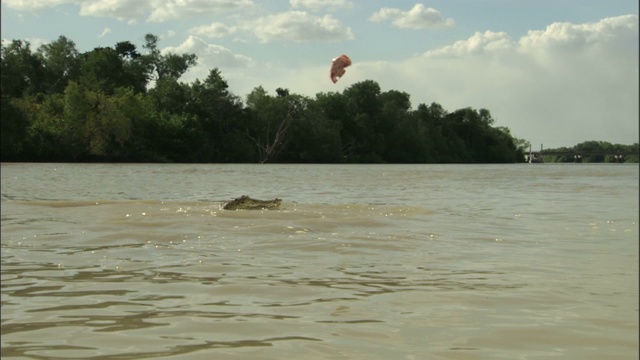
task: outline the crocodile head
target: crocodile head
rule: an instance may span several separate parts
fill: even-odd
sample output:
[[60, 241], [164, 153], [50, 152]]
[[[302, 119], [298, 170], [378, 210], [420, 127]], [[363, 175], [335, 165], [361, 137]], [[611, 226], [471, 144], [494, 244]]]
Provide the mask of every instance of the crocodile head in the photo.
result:
[[272, 200], [262, 200], [254, 199], [245, 195], [238, 198], [232, 200], [223, 204], [222, 208], [226, 210], [245, 210], [278, 209], [282, 203], [281, 199], [276, 198]]

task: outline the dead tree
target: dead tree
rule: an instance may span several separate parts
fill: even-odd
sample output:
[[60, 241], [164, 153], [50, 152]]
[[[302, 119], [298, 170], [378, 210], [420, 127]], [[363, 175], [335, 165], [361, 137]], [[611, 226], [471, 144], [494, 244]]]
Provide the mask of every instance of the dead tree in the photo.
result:
[[295, 109], [295, 104], [290, 103], [286, 114], [279, 123], [273, 137], [271, 133], [271, 122], [267, 124], [266, 134], [264, 142], [261, 142], [257, 136], [252, 136], [247, 129], [246, 136], [254, 143], [258, 149], [259, 155], [261, 159], [260, 163], [266, 163], [279, 153], [281, 152], [284, 147], [286, 134], [292, 122]]

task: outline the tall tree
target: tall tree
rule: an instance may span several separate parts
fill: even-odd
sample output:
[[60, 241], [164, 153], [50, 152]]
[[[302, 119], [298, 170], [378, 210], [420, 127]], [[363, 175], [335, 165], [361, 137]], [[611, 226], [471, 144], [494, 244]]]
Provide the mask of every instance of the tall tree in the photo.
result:
[[229, 92], [227, 82], [222, 76], [218, 69], [214, 67], [203, 81], [197, 80], [192, 83], [190, 90], [190, 100], [187, 106], [188, 112], [197, 116], [203, 129], [207, 135], [208, 140], [211, 144], [209, 157], [211, 161], [224, 162], [231, 162], [233, 154], [232, 149], [237, 147], [238, 135], [233, 133], [244, 132], [240, 125], [240, 119], [242, 115], [242, 104], [240, 98]]
[[115, 49], [107, 47], [98, 47], [89, 52], [83, 54], [80, 69], [80, 73], [79, 82], [81, 86], [92, 89], [96, 91], [102, 91], [108, 94], [113, 94], [116, 88], [126, 86], [128, 83], [127, 75], [124, 70], [123, 60], [118, 54]]
[[[345, 161], [342, 154], [342, 146], [341, 142], [339, 121], [329, 118], [323, 108], [319, 101], [309, 99], [306, 104], [306, 108], [294, 122], [292, 122], [288, 138], [287, 146], [283, 151], [279, 159], [286, 162], [305, 163], [340, 163]], [[289, 96], [288, 90], [280, 92], [279, 96]]]
[[1, 78], [0, 83], [0, 87], [1, 96], [15, 97], [19, 97], [41, 93], [44, 75], [43, 58], [32, 52], [29, 41], [13, 40], [10, 44], [6, 45], [2, 44], [2, 50], [0, 66], [0, 74]]
[[[380, 113], [375, 119], [375, 131], [377, 134], [377, 153], [386, 161], [390, 161], [390, 155], [397, 147], [405, 147], [401, 136], [390, 136], [399, 126], [414, 127], [412, 123], [415, 121], [410, 115], [411, 105], [409, 93], [391, 90], [382, 93], [377, 97], [381, 107]], [[411, 139], [405, 137], [404, 141], [411, 141]], [[398, 130], [401, 134], [404, 130]], [[407, 154], [408, 157], [414, 157], [411, 155]]]
[[42, 45], [38, 50], [38, 54], [42, 57], [45, 70], [46, 78], [43, 85], [44, 89], [47, 93], [63, 93], [65, 88], [70, 80], [74, 80], [78, 78], [79, 72], [79, 64], [80, 62], [79, 55], [74, 42], [64, 36], [60, 36], [58, 39], [50, 43]]
[[10, 44], [1, 44], [0, 63], [0, 102], [1, 112], [0, 116], [1, 144], [1, 159], [4, 161], [19, 158], [24, 152], [24, 148], [27, 144], [26, 139], [29, 121], [20, 107], [16, 106], [14, 100], [30, 94], [35, 95], [40, 92], [42, 78], [44, 77], [42, 59], [32, 52], [29, 42], [17, 40], [13, 40]]
[[254, 143], [258, 151], [261, 163], [265, 163], [270, 161], [284, 149], [287, 139], [287, 132], [293, 121], [300, 116], [306, 106], [306, 99], [298, 95], [290, 95], [274, 97], [269, 95], [260, 85], [252, 91], [247, 97], [247, 105], [249, 114], [250, 123], [246, 130], [246, 134]]
[[343, 140], [343, 143], [350, 143], [359, 144], [358, 156], [356, 161], [361, 162], [381, 162], [380, 154], [384, 146], [380, 141], [380, 134], [378, 130], [379, 116], [381, 108], [381, 104], [378, 97], [381, 91], [379, 84], [372, 80], [366, 80], [352, 85], [343, 92], [349, 104], [350, 111], [353, 117], [355, 132], [347, 134], [348, 138]]
[[336, 129], [340, 136], [340, 141], [338, 142], [341, 146], [340, 151], [342, 157], [341, 161], [353, 162], [357, 161], [358, 155], [365, 143], [357, 136], [360, 131], [357, 123], [354, 121], [354, 117], [347, 97], [341, 93], [335, 92], [321, 93], [316, 94], [315, 102], [318, 109], [327, 120], [327, 125]]
[[118, 42], [115, 47], [115, 51], [122, 60], [123, 64], [123, 73], [124, 71], [126, 81], [123, 85], [127, 87], [131, 87], [134, 91], [142, 93], [146, 91], [148, 83], [151, 78], [151, 74], [153, 69], [137, 50], [135, 45], [128, 41]]
[[145, 44], [143, 47], [149, 52], [145, 55], [143, 55], [143, 61], [152, 68], [155, 73], [154, 80], [161, 80], [167, 78], [178, 79], [190, 68], [197, 64], [197, 56], [194, 54], [176, 54], [172, 53], [162, 54], [158, 46], [158, 36], [151, 34], [147, 34], [145, 37]]

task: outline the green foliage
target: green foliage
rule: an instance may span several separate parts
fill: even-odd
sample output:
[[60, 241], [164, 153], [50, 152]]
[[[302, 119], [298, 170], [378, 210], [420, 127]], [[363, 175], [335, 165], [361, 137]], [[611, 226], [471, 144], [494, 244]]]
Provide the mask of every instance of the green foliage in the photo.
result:
[[340, 131], [336, 121], [329, 118], [322, 110], [318, 102], [306, 99], [305, 104], [308, 108], [300, 113], [300, 117], [291, 126], [289, 140], [285, 149], [279, 159], [280, 161], [292, 163], [339, 163], [343, 161]]
[[308, 99], [298, 95], [289, 95], [287, 90], [279, 88], [275, 97], [268, 94], [262, 86], [255, 88], [247, 97], [247, 107], [246, 111], [249, 121], [245, 126], [245, 135], [255, 144], [259, 157], [259, 161], [263, 163], [274, 160], [282, 151], [285, 147], [289, 139], [287, 135], [289, 129], [292, 123], [300, 121], [301, 116], [305, 113], [308, 105]]
[[157, 47], [158, 37], [152, 34], [147, 34], [145, 37], [145, 44], [143, 47], [148, 50], [148, 53], [142, 57], [142, 61], [147, 65], [147, 68], [155, 72], [155, 80], [161, 80], [169, 78], [176, 80], [180, 78], [189, 68], [195, 66], [197, 63], [197, 56], [194, 54], [176, 54], [170, 53], [163, 55]]
[[622, 162], [635, 163], [639, 163], [640, 145], [637, 143], [630, 145], [614, 144], [602, 141], [585, 141], [570, 148], [564, 147], [552, 149], [547, 149], [543, 151], [543, 157], [545, 162], [597, 162], [618, 163]]
[[[1, 62], [2, 140], [1, 161], [203, 162], [376, 163], [510, 163], [523, 161], [530, 142], [512, 137], [508, 128], [494, 126], [495, 121], [487, 109], [462, 108], [449, 113], [439, 104], [420, 104], [413, 110], [409, 93], [395, 90], [382, 91], [378, 82], [367, 80], [352, 85], [342, 92], [318, 93], [312, 98], [292, 93], [286, 88], [276, 88], [273, 96], [259, 85], [243, 100], [230, 92], [228, 83], [217, 68], [211, 69], [205, 79], [184, 83], [179, 78], [198, 61], [194, 54], [162, 53], [158, 47], [158, 36], [146, 34], [142, 53], [129, 41], [119, 42], [112, 47], [100, 47], [84, 53], [77, 52], [74, 42], [63, 36], [33, 52], [28, 42], [17, 40], [2, 46]], [[625, 161], [638, 161], [638, 143], [628, 147], [601, 142], [585, 142], [570, 150], [592, 154], [588, 161], [620, 161], [613, 153], [626, 153]]]
[[22, 111], [15, 106], [8, 97], [2, 96], [0, 99], [0, 119], [2, 119], [0, 123], [1, 128], [0, 139], [0, 161], [6, 161], [11, 159], [18, 160], [22, 160], [24, 155], [24, 142], [27, 137], [27, 132], [28, 122]]
[[45, 82], [45, 78], [43, 61], [41, 57], [31, 51], [30, 42], [18, 40], [14, 40], [6, 46], [2, 43], [0, 61], [0, 87], [2, 96], [7, 96], [12, 98], [33, 95], [43, 92], [42, 87]]
[[42, 45], [38, 50], [38, 55], [42, 60], [45, 71], [45, 77], [43, 83], [43, 90], [47, 93], [62, 93], [67, 85], [69, 81], [77, 79], [79, 74], [79, 68], [80, 62], [79, 55], [74, 42], [61, 35], [57, 40], [50, 43]]

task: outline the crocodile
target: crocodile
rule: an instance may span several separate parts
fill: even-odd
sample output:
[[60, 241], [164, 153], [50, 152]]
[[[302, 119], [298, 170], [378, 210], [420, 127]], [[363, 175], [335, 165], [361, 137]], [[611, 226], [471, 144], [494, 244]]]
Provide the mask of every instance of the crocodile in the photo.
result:
[[280, 207], [282, 200], [278, 198], [271, 200], [262, 200], [254, 199], [248, 196], [244, 195], [227, 202], [222, 205], [222, 209], [227, 210], [259, 210], [266, 209], [268, 210], [277, 209]]

